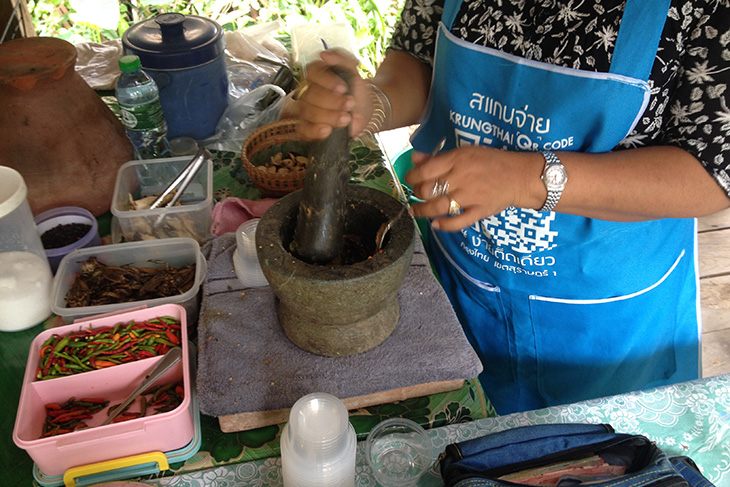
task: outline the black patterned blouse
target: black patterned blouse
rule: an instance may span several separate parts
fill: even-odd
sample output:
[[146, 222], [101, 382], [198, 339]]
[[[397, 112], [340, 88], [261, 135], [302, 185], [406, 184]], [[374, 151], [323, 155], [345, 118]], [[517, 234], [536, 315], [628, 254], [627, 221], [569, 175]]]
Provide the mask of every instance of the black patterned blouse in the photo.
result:
[[[628, 148], [652, 145], [674, 145], [682, 148], [695, 156], [730, 196], [730, 112], [728, 87], [730, 83], [730, 0], [672, 0], [670, 9], [650, 78], [652, 93], [648, 107], [633, 132], [622, 141], [618, 148]], [[472, 43], [493, 48], [528, 59], [588, 71], [607, 72], [621, 20], [624, 0], [464, 0], [450, 32]], [[405, 0], [405, 5], [391, 41], [391, 48], [411, 53], [424, 63], [432, 64], [437, 27], [445, 0]]]

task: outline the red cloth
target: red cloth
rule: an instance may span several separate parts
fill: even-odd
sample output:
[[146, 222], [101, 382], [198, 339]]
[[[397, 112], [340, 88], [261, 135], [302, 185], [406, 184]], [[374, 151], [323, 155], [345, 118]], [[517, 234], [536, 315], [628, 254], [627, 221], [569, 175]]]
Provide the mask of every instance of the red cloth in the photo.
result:
[[275, 198], [267, 198], [259, 200], [250, 200], [232, 197], [224, 200], [216, 204], [213, 208], [211, 233], [218, 236], [231, 232], [235, 232], [242, 223], [253, 218], [260, 218], [264, 213], [277, 199]]

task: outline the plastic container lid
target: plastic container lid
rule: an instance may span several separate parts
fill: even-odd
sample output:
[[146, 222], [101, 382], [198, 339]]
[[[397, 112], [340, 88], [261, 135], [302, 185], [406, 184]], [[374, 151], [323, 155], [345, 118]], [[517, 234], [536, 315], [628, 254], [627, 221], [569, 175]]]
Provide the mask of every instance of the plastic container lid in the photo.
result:
[[18, 171], [10, 167], [0, 166], [0, 218], [9, 214], [21, 205], [25, 200], [27, 196], [27, 187], [23, 178]]
[[175, 13], [164, 13], [147, 20], [136, 23], [123, 34], [123, 42], [125, 53], [139, 56], [142, 66], [149, 69], [179, 69], [193, 67], [212, 61], [224, 52], [225, 46], [222, 27], [214, 21], [200, 16]]

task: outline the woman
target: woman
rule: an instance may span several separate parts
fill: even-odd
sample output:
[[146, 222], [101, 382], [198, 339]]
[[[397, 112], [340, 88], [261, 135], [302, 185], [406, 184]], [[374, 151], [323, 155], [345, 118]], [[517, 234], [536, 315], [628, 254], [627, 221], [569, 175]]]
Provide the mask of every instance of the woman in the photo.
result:
[[[413, 215], [430, 218], [429, 247], [432, 261], [470, 340], [485, 364], [480, 380], [499, 414], [553, 405], [697, 378], [701, 369], [695, 218], [729, 207], [730, 175], [727, 171], [730, 121], [726, 87], [730, 78], [730, 2], [706, 0], [597, 0], [593, 2], [538, 0], [479, 1], [407, 2], [386, 58], [371, 82], [354, 77], [349, 95], [343, 81], [328, 70], [334, 64], [355, 71], [356, 61], [340, 52], [328, 52], [307, 68], [306, 93], [285, 108], [285, 115], [301, 117], [305, 136], [325, 137], [333, 126], [350, 125], [353, 132], [391, 128], [421, 122], [412, 140], [414, 168], [405, 176], [424, 203], [412, 206]], [[444, 151], [432, 158], [427, 155], [445, 137]]]

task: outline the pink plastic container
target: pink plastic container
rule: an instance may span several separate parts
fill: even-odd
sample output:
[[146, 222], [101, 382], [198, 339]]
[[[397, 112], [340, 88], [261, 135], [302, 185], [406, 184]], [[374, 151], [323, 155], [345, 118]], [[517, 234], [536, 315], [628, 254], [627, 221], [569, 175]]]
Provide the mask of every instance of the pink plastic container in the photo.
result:
[[[167, 452], [181, 448], [192, 442], [195, 432], [191, 399], [192, 387], [190, 373], [186, 315], [184, 308], [176, 303], [103, 317], [47, 330], [39, 334], [31, 343], [12, 440], [19, 447], [26, 450], [41, 471], [48, 476], [60, 476], [70, 468], [155, 451]], [[35, 378], [41, 344], [53, 334], [62, 335], [82, 329], [112, 326], [120, 322], [151, 319], [162, 316], [170, 316], [180, 321], [182, 337], [182, 359], [155, 384], [163, 384], [182, 381], [186, 392], [182, 403], [172, 411], [107, 425], [101, 425], [107, 415], [104, 409], [85, 422], [91, 427], [70, 433], [41, 439], [42, 430], [46, 415], [45, 404], [54, 402], [62, 403], [71, 398], [102, 398], [110, 401], [110, 405], [119, 404], [128, 396], [162, 357], [154, 357], [68, 376], [41, 381]]]

